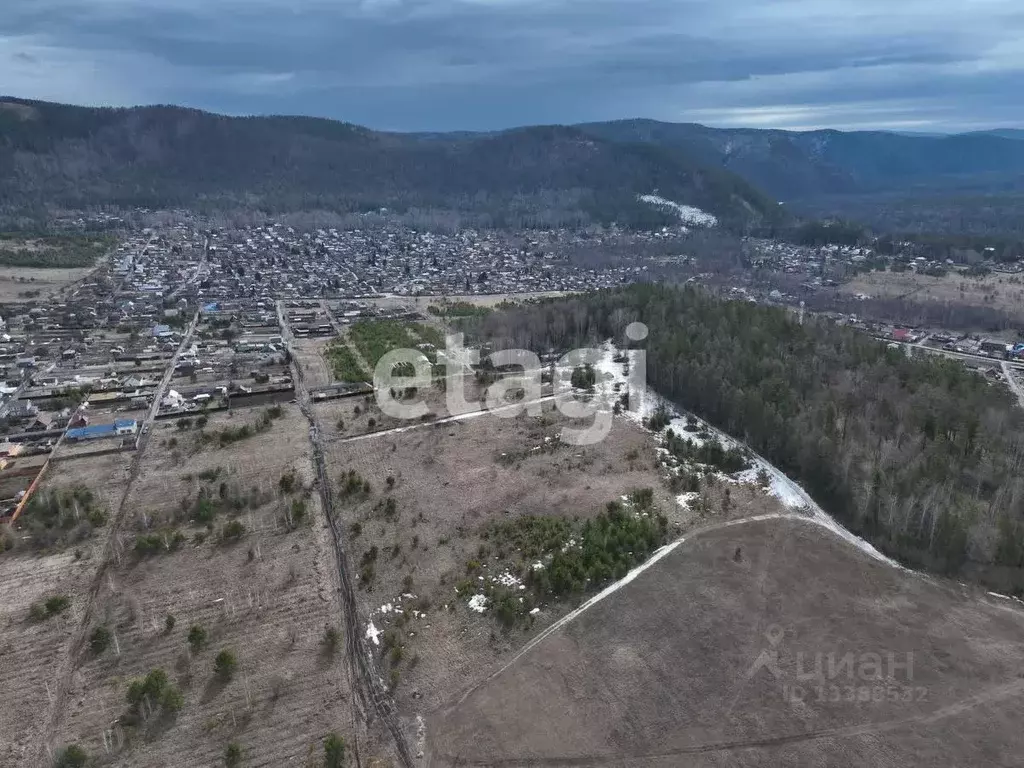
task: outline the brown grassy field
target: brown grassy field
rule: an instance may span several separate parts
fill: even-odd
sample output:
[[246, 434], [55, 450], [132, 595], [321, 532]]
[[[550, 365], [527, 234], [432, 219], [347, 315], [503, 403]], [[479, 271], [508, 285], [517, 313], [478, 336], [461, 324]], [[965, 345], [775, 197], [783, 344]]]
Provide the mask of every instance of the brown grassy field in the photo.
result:
[[1017, 765], [1024, 740], [1017, 724], [1024, 713], [1023, 644], [1024, 605], [921, 578], [878, 562], [807, 522], [771, 519], [695, 535], [646, 572], [539, 643], [512, 666], [427, 716], [428, 766], [464, 766], [820, 766]]
[[[401, 433], [347, 441], [336, 435], [327, 456], [342, 522], [349, 531], [349, 557], [355, 569], [372, 561], [372, 577], [361, 576], [360, 608], [381, 635], [382, 668], [397, 673], [397, 699], [402, 713], [411, 719], [488, 673], [527, 640], [569, 610], [579, 598], [541, 604], [528, 625], [505, 631], [492, 616], [475, 614], [467, 606], [468, 595], [456, 593], [456, 585], [467, 577], [467, 563], [481, 562], [480, 580], [504, 572], [509, 563], [484, 540], [488, 525], [529, 515], [590, 518], [634, 488], [652, 488], [658, 508], [668, 515], [673, 532], [695, 523], [695, 514], [678, 505], [664, 487], [650, 435], [622, 417], [614, 420], [611, 435], [596, 445], [581, 447], [558, 444], [557, 433], [569, 421], [548, 404], [542, 418], [501, 419], [491, 415], [434, 425], [420, 425]], [[735, 487], [731, 515], [775, 509], [775, 502], [752, 488]], [[349, 470], [368, 483], [369, 491], [345, 488]]]
[[[19, 553], [0, 554], [0, 570], [17, 594], [0, 612], [0, 643], [5, 649], [0, 671], [14, 685], [5, 691], [0, 764], [49, 766], [60, 747], [78, 743], [103, 766], [221, 766], [229, 743], [241, 745], [245, 766], [322, 765], [324, 736], [335, 731], [365, 760], [388, 766], [390, 746], [363, 723], [351, 695], [343, 635], [329, 648], [327, 628], [342, 628], [335, 557], [317, 494], [313, 493], [308, 424], [297, 408], [287, 407], [265, 432], [219, 447], [169, 423], [157, 423], [126, 501], [125, 512], [104, 576], [96, 581], [105, 536], [88, 540], [80, 561], [69, 552], [36, 559]], [[83, 483], [104, 494], [112, 510], [118, 507], [132, 453], [63, 462], [44, 487]], [[183, 694], [183, 706], [175, 716], [158, 713], [134, 725], [126, 695], [131, 680], [160, 668]], [[29, 602], [57, 593], [72, 597], [70, 609], [41, 623], [27, 624]], [[212, 434], [257, 420], [261, 408], [211, 416], [205, 432]], [[233, 651], [238, 666], [231, 680], [220, 680], [214, 671], [214, 659], [223, 648]], [[209, 524], [196, 523], [200, 487], [218, 503]], [[109, 646], [96, 653], [89, 644], [97, 626], [110, 630]], [[187, 639], [192, 625], [202, 626], [208, 638], [200, 649], [192, 649]], [[157, 543], [153, 551], [139, 551], [138, 544], [152, 534]], [[244, 527], [229, 538], [232, 520]], [[57, 695], [64, 681], [68, 695]]]
[[[91, 536], [65, 551], [42, 555], [33, 554], [26, 541], [20, 542], [14, 550], [0, 554], [0, 581], [4, 585], [5, 597], [0, 606], [0, 678], [3, 682], [2, 706], [0, 710], [0, 766], [31, 765], [30, 760], [45, 737], [56, 687], [56, 673], [70, 653], [77, 628], [83, 614], [88, 590], [98, 565], [106, 532], [100, 527]], [[114, 454], [62, 463], [43, 485], [47, 491], [84, 485], [96, 492], [106, 510], [114, 510], [120, 502], [127, 477], [130, 454]], [[64, 613], [41, 622], [29, 621], [29, 611], [32, 604], [58, 594], [70, 597], [71, 605]]]
[[296, 364], [300, 366], [303, 372], [305, 386], [310, 389], [326, 386], [335, 380], [330, 366], [324, 358], [324, 353], [330, 340], [325, 338], [316, 338], [314, 339], [301, 339], [294, 341], [291, 347]]
[[904, 297], [918, 301], [950, 302], [1012, 311], [1017, 312], [1024, 303], [1024, 277], [995, 273], [982, 277], [968, 277], [955, 273], [950, 273], [942, 277], [936, 277], [914, 273], [871, 272], [858, 276], [841, 286], [840, 291], [850, 294], [865, 294], [874, 298]]
[[[363, 735], [351, 731], [354, 717], [342, 647], [331, 654], [324, 645], [326, 626], [341, 627], [333, 555], [316, 495], [307, 492], [312, 478], [306, 423], [296, 409], [287, 409], [267, 432], [222, 448], [197, 448], [195, 432], [181, 433], [170, 425], [157, 426], [128, 502], [132, 514], [123, 529], [120, 560], [100, 589], [92, 623], [113, 628], [121, 652], [84, 653], [77, 659], [69, 705], [60, 722], [58, 743], [82, 743], [91, 754], [104, 755], [109, 747], [112, 765], [221, 765], [227, 744], [238, 742], [249, 766], [308, 765], [322, 758], [321, 740], [331, 731], [342, 733], [350, 743]], [[127, 681], [157, 668], [165, 670], [184, 693], [184, 706], [174, 719], [157, 719], [143, 727], [122, 727]], [[204, 485], [216, 499], [245, 499], [237, 513], [218, 513], [209, 527], [187, 522], [186, 504]], [[175, 525], [186, 538], [176, 551], [144, 556], [132, 551], [137, 535]], [[213, 673], [214, 656], [225, 647], [237, 654], [238, 670], [230, 682], [219, 681]], [[255, 418], [251, 411], [213, 416], [206, 429], [210, 433]], [[208, 632], [208, 643], [198, 652], [190, 650], [187, 635], [194, 624]], [[244, 524], [244, 533], [235, 541], [222, 540], [232, 518]], [[298, 499], [305, 505], [305, 519], [288, 524], [287, 512]], [[281, 476], [294, 472], [295, 488], [287, 494], [279, 487]], [[174, 629], [166, 629], [167, 615], [174, 616]]]
[[40, 297], [51, 295], [67, 285], [81, 279], [93, 271], [94, 267], [78, 268], [40, 268], [0, 266], [0, 302], [28, 301], [28, 297], [18, 295], [28, 291], [40, 291]]

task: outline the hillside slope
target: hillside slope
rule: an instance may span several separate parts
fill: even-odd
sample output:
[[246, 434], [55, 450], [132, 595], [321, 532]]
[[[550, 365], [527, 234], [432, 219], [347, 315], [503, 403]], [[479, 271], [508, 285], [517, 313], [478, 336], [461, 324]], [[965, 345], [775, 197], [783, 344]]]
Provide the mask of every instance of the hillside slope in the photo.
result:
[[229, 117], [170, 106], [119, 109], [97, 109], [9, 99], [0, 102], [0, 210], [12, 211], [47, 205], [80, 206], [102, 204], [214, 208], [257, 207], [273, 211], [321, 208], [343, 211], [423, 208], [457, 210], [486, 216], [491, 223], [519, 225], [618, 221], [627, 225], [650, 226], [668, 222], [667, 214], [637, 202], [636, 195], [656, 191], [664, 197], [709, 211], [728, 226], [741, 227], [780, 215], [776, 204], [733, 173], [698, 163], [677, 148], [605, 140], [569, 127], [532, 127], [491, 134], [416, 135], [384, 133], [330, 120], [295, 117]]
[[719, 129], [693, 124], [664, 123], [650, 120], [624, 120], [578, 126], [588, 133], [608, 140], [645, 142], [660, 147], [681, 148], [703, 161], [733, 171], [780, 199], [788, 200], [816, 196], [888, 191], [949, 190], [964, 186], [975, 188], [993, 187], [1024, 172], [1024, 145], [1014, 131], [995, 131], [946, 136], [904, 135], [888, 132], [845, 132], [826, 130], [800, 132], [777, 130]]

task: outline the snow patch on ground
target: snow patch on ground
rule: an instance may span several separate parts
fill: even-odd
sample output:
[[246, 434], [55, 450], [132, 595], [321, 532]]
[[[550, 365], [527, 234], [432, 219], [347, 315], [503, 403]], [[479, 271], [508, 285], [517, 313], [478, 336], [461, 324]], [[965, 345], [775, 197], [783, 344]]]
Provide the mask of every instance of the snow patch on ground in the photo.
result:
[[368, 624], [366, 632], [366, 638], [370, 640], [375, 645], [379, 646], [379, 639], [380, 631], [375, 626], [372, 620]]
[[506, 570], [501, 573], [497, 576], [491, 578], [492, 583], [497, 583], [508, 588], [512, 588], [525, 589], [525, 587], [517, 576]]
[[696, 492], [687, 492], [677, 496], [676, 501], [679, 506], [685, 509], [690, 509], [690, 504], [700, 498], [700, 493]]
[[[816, 522], [847, 542], [875, 559], [895, 567], [903, 569], [898, 563], [882, 554], [869, 543], [853, 534], [837, 522], [814, 501], [801, 486], [744, 444], [704, 421], [676, 407], [649, 387], [644, 387], [643, 392], [629, 391], [630, 407], [622, 413], [640, 425], [657, 410], [663, 409], [673, 416], [669, 426], [676, 434], [692, 440], [699, 440], [696, 434], [685, 431], [688, 417], [695, 419], [699, 427], [708, 434], [718, 439], [725, 448], [740, 447], [748, 451], [752, 468], [746, 472], [753, 474], [753, 483], [761, 470], [769, 477], [769, 492], [788, 508], [805, 512]], [[619, 354], [610, 339], [603, 346], [603, 359], [594, 367], [614, 381], [621, 381], [625, 385], [628, 378], [623, 371], [624, 365], [613, 361], [615, 355]], [[751, 477], [742, 473], [731, 480], [736, 481], [741, 477]], [[677, 501], [683, 503], [682, 495]]]
[[487, 610], [488, 598], [483, 594], [476, 594], [471, 597], [468, 602], [468, 605], [470, 609], [478, 613], [483, 613]]
[[657, 207], [671, 209], [677, 213], [681, 222], [685, 225], [704, 227], [715, 227], [718, 223], [717, 217], [693, 206], [679, 204], [657, 195], [648, 194], [638, 196], [638, 201]]

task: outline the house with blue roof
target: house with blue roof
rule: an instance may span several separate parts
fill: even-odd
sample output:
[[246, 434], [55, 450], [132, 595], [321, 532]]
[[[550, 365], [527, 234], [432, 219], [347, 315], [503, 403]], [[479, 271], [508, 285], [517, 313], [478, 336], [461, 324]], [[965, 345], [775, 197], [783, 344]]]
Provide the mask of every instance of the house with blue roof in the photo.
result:
[[133, 419], [117, 419], [112, 423], [91, 425], [68, 429], [66, 435], [67, 441], [78, 442], [91, 440], [133, 435], [138, 432], [138, 422]]

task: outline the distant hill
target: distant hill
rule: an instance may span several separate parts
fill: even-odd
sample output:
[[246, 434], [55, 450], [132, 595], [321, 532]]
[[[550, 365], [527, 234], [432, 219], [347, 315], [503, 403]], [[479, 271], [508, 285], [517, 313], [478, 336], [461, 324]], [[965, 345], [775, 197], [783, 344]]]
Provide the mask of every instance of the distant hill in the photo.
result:
[[994, 130], [974, 132], [968, 135], [992, 136], [1009, 139], [1020, 140], [1024, 140], [1024, 129], [994, 129]]
[[973, 191], [999, 187], [1024, 172], [1024, 131], [1007, 130], [946, 136], [912, 135], [883, 132], [846, 132], [823, 130], [802, 132], [746, 129], [717, 129], [694, 124], [676, 124], [645, 120], [625, 120], [577, 126], [592, 135], [611, 141], [645, 142], [658, 147], [681, 149], [702, 161], [734, 172], [778, 198], [787, 201], [826, 195], [845, 195], [884, 192], [950, 191], [968, 187]]
[[779, 218], [779, 206], [742, 178], [715, 163], [705, 164], [681, 147], [599, 137], [575, 127], [533, 127], [486, 134], [389, 134], [335, 121], [301, 117], [228, 117], [170, 105], [120, 109], [88, 108], [17, 99], [0, 99], [0, 211], [12, 212], [52, 205], [76, 207], [104, 204], [157, 207], [185, 206], [203, 209], [259, 208], [274, 212], [315, 208], [343, 211], [438, 209], [471, 212], [496, 225], [574, 224], [595, 221], [654, 227], [671, 219], [667, 212], [636, 201], [639, 194], [651, 193], [713, 213], [726, 227], [741, 228]]

